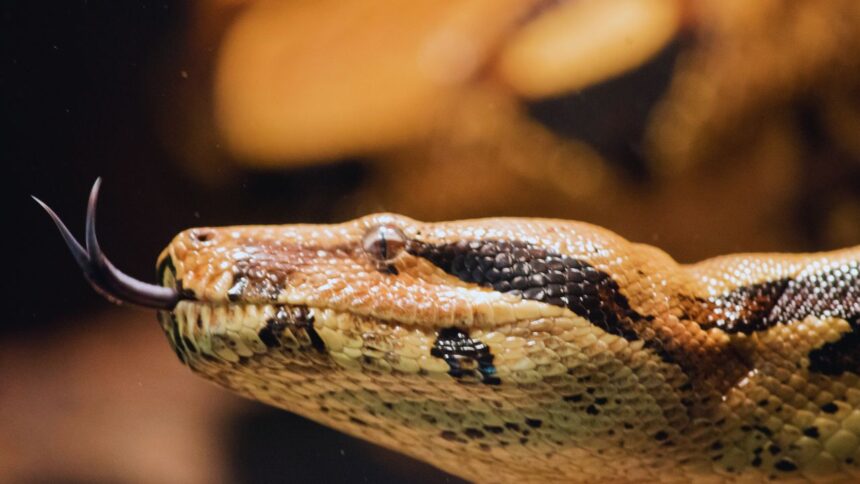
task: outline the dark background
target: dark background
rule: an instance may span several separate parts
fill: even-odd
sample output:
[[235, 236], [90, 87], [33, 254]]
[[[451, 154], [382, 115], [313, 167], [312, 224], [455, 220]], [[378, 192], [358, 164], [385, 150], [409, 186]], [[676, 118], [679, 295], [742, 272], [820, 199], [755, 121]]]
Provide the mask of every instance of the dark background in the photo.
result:
[[[212, 185], [190, 175], [175, 152], [166, 147], [164, 130], [170, 131], [170, 118], [184, 115], [172, 101], [185, 82], [182, 49], [190, 13], [186, 2], [129, 2], [121, 3], [76, 1], [39, 4], [20, 2], [2, 6], [3, 67], [0, 76], [4, 119], [2, 156], [8, 171], [4, 178], [7, 200], [3, 223], [21, 236], [9, 236], [12, 271], [10, 292], [14, 295], [13, 317], [0, 321], [3, 333], [25, 331], [32, 325], [20, 321], [38, 321], [41, 327], [64, 316], [103, 305], [103, 300], [82, 280], [49, 220], [29, 197], [34, 194], [54, 209], [76, 236], [82, 236], [87, 194], [97, 176], [103, 178], [99, 207], [99, 235], [104, 249], [116, 266], [143, 280], [151, 280], [154, 258], [178, 231], [197, 225], [213, 225], [335, 221], [344, 217], [343, 205], [366, 178], [365, 160], [349, 160], [280, 172], [239, 171], [215, 163], [212, 168], [228, 181]], [[562, 135], [586, 138], [616, 166], [620, 177], [648, 180], [637, 145], [625, 141], [640, 139], [646, 115], [667, 83], [678, 46], [673, 46], [646, 66], [618, 80], [569, 96], [531, 104], [531, 115]], [[219, 38], [202, 48], [216, 53]], [[230, 158], [216, 140], [211, 148]], [[45, 304], [45, 291], [51, 291], [50, 304]]]
[[[185, 105], [174, 101], [191, 81], [205, 90], [206, 59], [219, 49], [218, 35], [198, 37], [193, 51], [185, 50], [192, 9], [187, 2], [79, 2], [5, 2], [0, 9], [0, 92], [3, 119], [0, 144], [4, 173], [2, 224], [5, 241], [4, 313], [0, 321], [0, 426], [20, 419], [24, 432], [0, 437], [0, 480], [134, 481], [121, 459], [102, 470], [74, 457], [67, 465], [60, 455], [14, 452], [52, 442], [58, 435], [39, 422], [62, 422], [77, 407], [98, 423], [99, 403], [110, 402], [117, 389], [101, 382], [102, 373], [131, 371], [108, 351], [160, 333], [153, 314], [150, 326], [136, 326], [141, 314], [127, 308], [107, 313], [108, 304], [87, 285], [47, 216], [29, 197], [34, 194], [55, 209], [76, 236], [82, 236], [87, 194], [97, 176], [103, 177], [98, 229], [103, 249], [117, 266], [138, 279], [153, 281], [155, 257], [177, 232], [191, 226], [240, 224], [337, 221], [354, 212], [352, 201], [374, 171], [372, 160], [354, 159], [280, 172], [258, 172], [231, 168], [229, 155], [213, 136], [206, 152], [225, 163], [212, 163], [208, 178], [197, 176], [167, 140], [184, 136], [188, 126]], [[150, 386], [163, 379], [189, 395], [202, 395], [201, 414], [225, 407], [214, 428], [197, 438], [216, 439], [226, 458], [211, 458], [200, 482], [216, 477], [231, 482], [328, 481], [437, 481], [449, 478], [434, 469], [280, 411], [212, 390], [174, 361], [169, 368], [140, 378]], [[811, 153], [799, 176], [804, 182], [768, 223], [791, 228], [792, 238], [751, 246], [729, 224], [713, 226], [713, 221], [738, 219], [721, 203], [690, 199], [706, 221], [687, 219], [652, 227], [643, 240], [641, 228], [626, 233], [622, 215], [642, 219], [635, 207], [620, 207], [616, 218], [611, 210], [589, 221], [602, 224], [633, 238], [660, 245], [665, 232], [683, 233], [672, 242], [676, 257], [698, 257], [697, 240], [725, 237], [729, 242], [707, 246], [739, 250], [817, 250], [836, 246], [826, 235], [826, 218], [837, 201], [860, 200], [860, 166], [855, 155], [833, 148], [813, 90], [779, 108], [796, 124], [798, 143]], [[558, 135], [585, 139], [604, 157], [615, 175], [647, 196], [661, 188], [640, 144], [649, 111], [667, 89], [677, 57], [692, 40], [684, 35], [643, 67], [594, 88], [525, 105], [528, 114]], [[108, 341], [92, 350], [93, 366], [75, 374], [65, 352], [96, 331]], [[94, 430], [75, 434], [67, 442], [48, 446], [60, 453], [80, 447], [86, 456], [115, 441]], [[136, 419], [137, 411], [162, 396], [145, 386], [142, 396], [117, 400], [119, 418]], [[704, 184], [745, 167], [717, 160], [695, 178]], [[136, 329], [131, 341], [110, 340], [111, 327], [95, 323], [107, 318]], [[727, 205], [753, 205], [773, 180], [762, 176], [752, 182], [744, 200]], [[142, 349], [154, 359], [169, 358], [166, 340]], [[78, 397], [60, 398], [70, 382], [80, 381], [86, 390]], [[8, 388], [29, 388], [33, 393], [13, 394]], [[641, 213], [662, 205], [658, 201], [641, 207]], [[141, 444], [158, 454], [159, 444]], [[163, 465], [186, 466], [168, 458]], [[27, 368], [39, 366], [43, 371], [30, 373]], [[175, 438], [165, 430], [163, 442]]]
[[[184, 82], [174, 58], [183, 41], [182, 30], [188, 20], [184, 2], [78, 2], [19, 3], [2, 6], [3, 67], [0, 73], [4, 119], [2, 155], [7, 172], [4, 190], [8, 196], [3, 223], [22, 236], [10, 236], [13, 267], [10, 290], [16, 295], [15, 316], [0, 323], [4, 332], [26, 329], [17, 319], [48, 321], [104, 303], [80, 277], [50, 223], [28, 196], [36, 195], [57, 211], [74, 233], [81, 237], [87, 193], [98, 175], [104, 179], [98, 215], [100, 240], [113, 261], [127, 272], [146, 281], [152, 279], [154, 258], [178, 231], [190, 226], [330, 220], [330, 202], [361, 177], [354, 165], [310, 169], [284, 175], [231, 172], [231, 183], [211, 189], [189, 178], [157, 133], [157, 109]], [[44, 304], [48, 289], [52, 291], [51, 304]], [[160, 73], [175, 66], [170, 76]]]

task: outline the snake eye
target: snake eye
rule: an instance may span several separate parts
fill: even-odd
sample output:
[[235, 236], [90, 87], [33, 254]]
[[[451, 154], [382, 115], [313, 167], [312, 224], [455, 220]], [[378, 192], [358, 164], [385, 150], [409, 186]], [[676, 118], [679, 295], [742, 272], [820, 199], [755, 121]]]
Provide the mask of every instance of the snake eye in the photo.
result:
[[406, 237], [399, 228], [387, 225], [381, 225], [372, 228], [366, 233], [362, 241], [363, 248], [368, 255], [379, 262], [389, 262], [396, 258], [406, 245]]

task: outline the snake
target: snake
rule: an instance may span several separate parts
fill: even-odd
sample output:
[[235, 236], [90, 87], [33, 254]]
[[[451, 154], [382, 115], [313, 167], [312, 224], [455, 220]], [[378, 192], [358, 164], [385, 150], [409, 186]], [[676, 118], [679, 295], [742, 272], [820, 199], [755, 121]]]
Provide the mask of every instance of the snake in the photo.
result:
[[157, 284], [144, 283], [118, 270], [101, 251], [94, 228], [99, 180], [90, 193], [84, 245], [79, 244], [56, 214], [42, 202], [92, 286], [111, 301], [156, 309], [160, 325], [180, 361], [197, 374], [237, 394], [292, 412], [347, 434], [419, 459], [455, 476], [478, 482], [853, 482], [860, 473], [860, 247], [814, 253], [743, 253], [682, 265], [655, 247], [631, 242], [603, 228], [581, 222], [533, 218], [495, 218], [428, 223], [385, 212], [338, 224], [261, 225], [193, 228], [177, 234], [157, 259]]

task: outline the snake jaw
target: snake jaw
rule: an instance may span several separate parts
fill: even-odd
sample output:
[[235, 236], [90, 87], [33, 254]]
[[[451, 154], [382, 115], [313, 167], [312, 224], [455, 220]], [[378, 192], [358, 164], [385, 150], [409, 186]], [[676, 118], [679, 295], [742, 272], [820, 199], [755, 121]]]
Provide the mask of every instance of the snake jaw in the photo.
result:
[[83, 271], [85, 277], [95, 290], [110, 301], [116, 304], [129, 303], [149, 308], [160, 309], [173, 309], [179, 300], [179, 293], [175, 289], [146, 283], [133, 278], [116, 268], [103, 253], [97, 240], [95, 228], [97, 199], [101, 181], [99, 177], [92, 187], [88, 202], [85, 239], [86, 249], [79, 243], [54, 211], [43, 202], [34, 196], [32, 197], [48, 214], [54, 222], [74, 258]]

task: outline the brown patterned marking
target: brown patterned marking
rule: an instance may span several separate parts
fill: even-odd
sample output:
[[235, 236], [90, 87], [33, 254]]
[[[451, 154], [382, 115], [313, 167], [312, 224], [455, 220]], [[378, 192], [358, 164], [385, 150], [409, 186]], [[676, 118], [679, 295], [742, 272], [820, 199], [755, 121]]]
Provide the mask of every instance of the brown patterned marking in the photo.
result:
[[[559, 254], [523, 241], [477, 240], [435, 245], [413, 240], [407, 244], [407, 252], [428, 260], [446, 272], [466, 282], [492, 288], [497, 291], [517, 295], [523, 298], [567, 308], [603, 330], [631, 341], [643, 339], [646, 346], [667, 363], [680, 365], [685, 372], [699, 372], [686, 358], [681, 349], [671, 349], [660, 335], [644, 337], [642, 335], [655, 333], [648, 327], [655, 317], [640, 314], [632, 308], [616, 281], [608, 274], [580, 259]], [[739, 379], [748, 369], [740, 368], [737, 373]]]
[[245, 237], [237, 240], [235, 248], [226, 255], [232, 263], [233, 281], [227, 293], [229, 302], [249, 302], [276, 301], [289, 282], [291, 276], [302, 271], [304, 267], [314, 264], [319, 258], [318, 254], [321, 250], [330, 255], [342, 254], [354, 250], [357, 246], [353, 244], [341, 244], [328, 247], [301, 244], [283, 245], [274, 240]]
[[288, 258], [273, 256], [262, 251], [250, 257], [238, 260], [234, 264], [234, 282], [227, 294], [231, 301], [264, 299], [276, 301], [286, 284], [288, 276], [297, 270], [296, 262]]
[[766, 330], [775, 325], [803, 319], [808, 316], [852, 318], [860, 314], [860, 263], [854, 261], [820, 272], [803, 274], [796, 278], [786, 278], [740, 287], [730, 292], [711, 298], [688, 298], [688, 317], [698, 322], [705, 329], [718, 328], [730, 333], [750, 333]]
[[436, 245], [412, 241], [407, 250], [414, 255], [425, 258], [448, 273], [466, 282], [478, 284], [500, 292], [518, 295], [524, 298], [567, 308], [604, 330], [632, 341], [639, 339], [636, 328], [654, 317], [641, 315], [631, 308], [614, 278], [581, 260], [555, 253], [521, 241], [478, 240]]
[[[434, 244], [413, 240], [407, 244], [407, 252], [428, 260], [446, 272], [465, 282], [478, 284], [502, 292], [567, 308], [603, 330], [631, 341], [642, 339], [646, 348], [652, 351], [665, 363], [676, 365], [687, 375], [702, 382], [714, 374], [713, 365], [720, 365], [720, 380], [716, 382], [716, 390], [725, 391], [743, 378], [751, 368], [750, 359], [742, 349], [731, 346], [711, 346], [706, 354], [691, 355], [668, 335], [655, 331], [651, 323], [655, 318], [651, 315], [643, 315], [634, 310], [618, 284], [611, 276], [580, 259], [556, 253], [535, 245], [520, 241], [488, 240], [459, 241], [454, 243]], [[692, 389], [680, 390], [689, 410], [693, 402], [686, 396]], [[593, 405], [585, 410], [593, 415], [601, 411]]]

